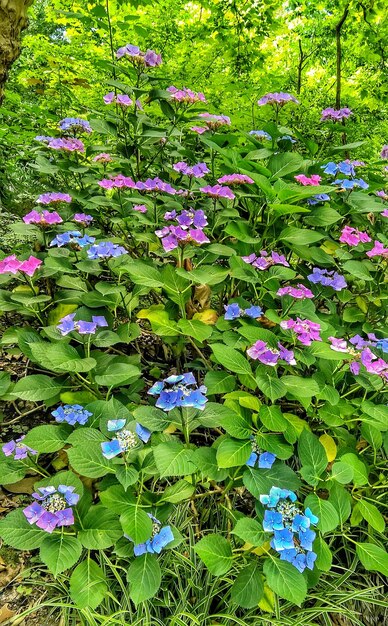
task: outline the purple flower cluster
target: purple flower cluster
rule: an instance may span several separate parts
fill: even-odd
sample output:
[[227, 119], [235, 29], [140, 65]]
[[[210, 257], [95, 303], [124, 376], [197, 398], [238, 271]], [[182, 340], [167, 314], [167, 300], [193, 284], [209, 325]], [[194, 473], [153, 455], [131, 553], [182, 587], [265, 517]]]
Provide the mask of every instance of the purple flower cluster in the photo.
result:
[[114, 177], [110, 179], [105, 179], [98, 181], [98, 185], [106, 189], [125, 188], [135, 188], [136, 184], [131, 177], [127, 177], [122, 174], [119, 174]]
[[352, 111], [346, 107], [336, 110], [331, 107], [322, 110], [321, 117], [321, 121], [328, 121], [326, 120], [335, 121], [341, 121], [348, 118], [352, 115]]
[[317, 555], [313, 550], [313, 543], [317, 534], [310, 528], [319, 522], [319, 518], [308, 508], [303, 512], [295, 503], [298, 498], [294, 492], [276, 487], [272, 487], [269, 494], [260, 496], [260, 501], [266, 508], [264, 515], [263, 526], [264, 531], [274, 533], [270, 546], [280, 554], [280, 559], [290, 562], [302, 573], [306, 568], [313, 570]]
[[377, 256], [381, 256], [384, 258], [388, 257], [388, 248], [385, 248], [383, 243], [379, 241], [375, 240], [373, 248], [367, 252], [366, 251], [366, 255], [370, 258], [376, 257]]
[[85, 147], [82, 141], [76, 138], [53, 138], [48, 143], [48, 147], [57, 150], [62, 150], [66, 152], [81, 152], [81, 153], [85, 152]]
[[254, 180], [250, 177], [246, 175], [242, 174], [234, 173], [236, 174], [232, 174], [224, 175], [216, 181], [221, 184], [234, 185], [250, 184], [254, 184]]
[[164, 249], [167, 253], [181, 245], [192, 243], [200, 245], [204, 243], [209, 243], [209, 240], [202, 229], [208, 224], [206, 216], [202, 210], [185, 209], [179, 214], [174, 210], [165, 214], [163, 219], [170, 220], [175, 219], [178, 225], [172, 225], [166, 226], [154, 232], [160, 239]]
[[353, 359], [350, 363], [350, 370], [354, 375], [358, 375], [361, 370], [361, 365], [363, 365], [368, 373], [375, 374], [388, 381], [388, 363], [383, 359], [374, 354], [370, 348], [375, 347], [381, 349], [385, 352], [385, 347], [388, 347], [387, 340], [385, 339], [378, 340], [374, 334], [368, 334], [368, 341], [357, 335], [350, 339], [348, 343], [345, 339], [332, 337], [328, 338], [331, 344], [331, 348], [335, 351], [346, 353], [350, 355]]
[[63, 220], [57, 212], [52, 212], [45, 210], [41, 212], [35, 211], [37, 210], [32, 210], [27, 214], [23, 217], [23, 221], [27, 224], [35, 224], [41, 227], [45, 228], [52, 225], [61, 223]]
[[381, 159], [386, 160], [388, 159], [388, 145], [384, 145], [382, 148], [380, 155]]
[[307, 319], [303, 320], [298, 317], [297, 316], [296, 320], [291, 319], [283, 321], [280, 324], [281, 328], [293, 331], [297, 336], [297, 338], [303, 345], [310, 346], [313, 341], [322, 341], [319, 333], [321, 329], [320, 324], [319, 324]]
[[114, 258], [128, 253], [128, 251], [122, 246], [113, 243], [108, 241], [109, 242], [102, 242], [93, 245], [87, 250], [87, 254], [88, 258], [93, 260]]
[[190, 129], [198, 134], [202, 134], [208, 131], [215, 131], [221, 127], [226, 125], [228, 126], [232, 123], [229, 117], [225, 115], [215, 115], [207, 112], [205, 113], [199, 114], [199, 118], [205, 123], [205, 127], [194, 126]]
[[202, 102], [206, 103], [206, 98], [202, 92], [195, 92], [187, 88], [178, 89], [174, 86], [167, 87], [167, 92], [169, 92], [171, 99], [179, 103], [183, 103], [189, 105], [194, 104], [198, 102]]
[[127, 94], [117, 94], [117, 96], [114, 92], [110, 92], [103, 96], [104, 103], [108, 105], [114, 103], [118, 105], [123, 107], [127, 107], [131, 106], [135, 104], [136, 108], [142, 110], [143, 108], [141, 103], [138, 99], [134, 102]]
[[135, 187], [137, 190], [146, 192], [147, 193], [166, 193], [171, 195], [175, 195], [178, 191], [175, 189], [168, 183], [163, 182], [160, 178], [157, 177], [153, 179], [148, 179], [144, 182], [140, 181], [136, 182]]
[[116, 57], [120, 59], [124, 57], [128, 59], [133, 65], [140, 68], [145, 67], [155, 67], [161, 65], [162, 62], [161, 55], [152, 50], [147, 50], [146, 52], [142, 52], [138, 46], [128, 44], [124, 46], [119, 48], [116, 53]]
[[74, 331], [78, 331], [79, 334], [94, 334], [98, 328], [103, 327], [107, 327], [108, 324], [104, 316], [92, 316], [92, 321], [74, 320], [76, 313], [71, 313], [62, 318], [56, 327], [61, 333], [63, 337]]
[[241, 308], [237, 303], [233, 303], [228, 305], [224, 306], [225, 311], [224, 318], [225, 320], [230, 321], [237, 319], [243, 316], [246, 316], [251, 318], [256, 319], [262, 316], [263, 312], [260, 306], [251, 306], [245, 309]]
[[40, 204], [44, 204], [45, 205], [62, 202], [71, 203], [72, 199], [69, 194], [52, 192], [53, 193], [46, 193], [39, 196], [36, 202]]
[[177, 407], [193, 407], [200, 410], [203, 410], [207, 401], [206, 394], [207, 389], [204, 385], [198, 386], [194, 375], [190, 372], [180, 375], [173, 375], [161, 381], [156, 382], [148, 391], [148, 395], [158, 396], [156, 403], [156, 407], [160, 408], [167, 412]]
[[280, 288], [277, 292], [277, 296], [283, 296], [288, 295], [296, 299], [302, 300], [308, 298], [314, 298], [314, 294], [306, 287], [302, 284], [298, 283], [296, 287], [291, 286], [287, 286]]
[[210, 197], [218, 199], [225, 199], [232, 200], [236, 197], [229, 187], [217, 184], [213, 186], [209, 185], [203, 187], [199, 190]]
[[72, 506], [76, 505], [79, 499], [79, 495], [74, 493], [75, 489], [73, 486], [59, 485], [56, 489], [54, 486], [42, 487], [37, 488], [40, 493], [35, 492], [32, 495], [36, 500], [22, 511], [30, 524], [36, 523], [37, 527], [51, 534], [55, 528], [74, 524], [74, 518]]
[[133, 207], [132, 205], [132, 210], [138, 212], [142, 213], [146, 213], [148, 210], [146, 205], [134, 205]]
[[84, 426], [88, 420], [93, 414], [85, 409], [83, 406], [76, 404], [72, 405], [66, 404], [67, 405], [59, 406], [58, 408], [51, 412], [51, 416], [55, 417], [56, 421], [60, 423], [65, 422], [71, 425], [79, 424]]
[[290, 266], [285, 257], [286, 256], [280, 255], [274, 251], [269, 255], [265, 250], [261, 250], [259, 256], [253, 253], [250, 255], [241, 257], [244, 262], [251, 265], [256, 268], [262, 271], [267, 269], [273, 265], [282, 265], [288, 267]]
[[282, 107], [289, 102], [293, 102], [299, 105], [299, 101], [292, 95], [288, 93], [282, 92], [275, 92], [271, 93], [268, 93], [259, 99], [257, 103], [260, 107], [268, 104], [278, 107]]
[[247, 353], [253, 360], [258, 360], [262, 363], [273, 367], [277, 365], [280, 359], [290, 365], [296, 365], [296, 361], [294, 357], [294, 352], [285, 348], [279, 341], [278, 345], [278, 349], [273, 348], [268, 346], [266, 342], [259, 340], [253, 344], [250, 348], [247, 349]]
[[186, 163], [182, 161], [183, 162], [178, 162], [173, 165], [173, 169], [178, 172], [185, 175], [190, 176], [188, 177], [202, 178], [210, 171], [205, 163], [200, 162], [194, 165], [195, 166], [190, 166]]
[[313, 268], [313, 273], [308, 275], [307, 277], [310, 282], [314, 284], [319, 284], [330, 287], [336, 291], [340, 291], [348, 286], [344, 277], [336, 272], [318, 268]]
[[344, 226], [341, 232], [339, 239], [340, 243], [345, 243], [350, 246], [356, 246], [360, 243], [367, 243], [372, 240], [366, 232], [360, 231], [355, 228], [348, 226]]
[[82, 213], [75, 213], [73, 217], [73, 221], [80, 224], [84, 227], [86, 227], [90, 225], [94, 218], [90, 215]]
[[60, 130], [65, 131], [70, 131], [74, 133], [81, 132], [92, 133], [92, 128], [87, 120], [80, 118], [72, 118], [71, 117], [62, 119], [59, 123]]
[[78, 231], [69, 231], [57, 235], [50, 243], [50, 247], [56, 246], [58, 247], [62, 247], [69, 244], [72, 249], [79, 250], [88, 245], [94, 243], [95, 238], [88, 235], [82, 235], [82, 233]]
[[107, 163], [112, 162], [113, 159], [112, 158], [108, 153], [99, 153], [93, 158], [93, 162], [106, 164]]
[[27, 458], [28, 454], [36, 455], [38, 452], [30, 447], [22, 443], [25, 437], [25, 434], [19, 438], [15, 440], [11, 440], [2, 446], [2, 451], [6, 457], [13, 456], [14, 461], [18, 461]]
[[108, 420], [107, 425], [107, 430], [116, 434], [110, 441], [101, 443], [102, 454], [105, 458], [110, 459], [138, 447], [140, 439], [143, 443], [147, 443], [151, 436], [151, 432], [140, 424], [136, 424], [135, 433], [126, 428], [125, 429], [126, 419], [119, 419], [115, 420]]

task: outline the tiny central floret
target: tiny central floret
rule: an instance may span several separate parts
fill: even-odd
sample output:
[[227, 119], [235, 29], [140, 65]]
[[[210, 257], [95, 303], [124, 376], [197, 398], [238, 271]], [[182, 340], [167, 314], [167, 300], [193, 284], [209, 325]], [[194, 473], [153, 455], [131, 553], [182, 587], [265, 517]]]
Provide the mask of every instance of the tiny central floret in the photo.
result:
[[124, 429], [119, 432], [118, 432], [116, 436], [119, 442], [122, 449], [122, 450], [126, 451], [135, 447], [136, 447], [137, 443], [137, 438], [135, 434], [128, 430]]
[[59, 511], [65, 510], [69, 506], [64, 498], [58, 493], [54, 493], [46, 498], [42, 503], [43, 508], [48, 511], [52, 513]]

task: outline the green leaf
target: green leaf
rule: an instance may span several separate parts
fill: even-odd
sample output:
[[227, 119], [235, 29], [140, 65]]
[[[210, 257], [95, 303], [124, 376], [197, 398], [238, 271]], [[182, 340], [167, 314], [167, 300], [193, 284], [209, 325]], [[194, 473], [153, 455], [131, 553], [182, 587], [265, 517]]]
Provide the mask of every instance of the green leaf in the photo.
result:
[[8, 485], [15, 483], [24, 478], [27, 472], [27, 467], [20, 462], [16, 461], [11, 457], [11, 458], [4, 457], [2, 453], [0, 453], [0, 485]]
[[135, 284], [155, 289], [163, 286], [160, 273], [156, 268], [141, 261], [135, 260], [137, 261], [132, 260], [129, 264], [124, 267], [120, 265], [120, 270], [126, 269], [125, 270]]
[[225, 469], [220, 469], [217, 462], [216, 455], [216, 450], [213, 448], [209, 448], [203, 447], [201, 448], [197, 448], [194, 452], [194, 460], [199, 470], [203, 476], [212, 480], [219, 482], [225, 479], [229, 472]]
[[306, 429], [304, 429], [301, 434], [299, 439], [298, 448], [299, 457], [302, 465], [311, 468], [313, 471], [315, 476], [318, 478], [328, 465], [327, 456], [324, 448], [318, 438]]
[[269, 159], [268, 163], [268, 167], [271, 172], [272, 176], [271, 180], [279, 178], [296, 171], [300, 171], [303, 162], [303, 158], [299, 154], [291, 152], [284, 152], [279, 154], [274, 155]]
[[40, 557], [44, 564], [48, 567], [50, 571], [55, 577], [60, 573], [74, 566], [81, 556], [82, 546], [79, 540], [75, 537], [58, 532], [47, 536], [47, 534], [40, 547]]
[[284, 432], [287, 428], [289, 424], [287, 420], [283, 415], [281, 410], [279, 406], [274, 405], [270, 406], [263, 405], [259, 411], [259, 417], [261, 421], [266, 428], [271, 431], [280, 432]]
[[210, 371], [205, 375], [204, 384], [207, 388], [207, 395], [223, 394], [230, 392], [234, 390], [236, 385], [236, 378], [230, 374], [226, 372], [220, 371]]
[[288, 392], [292, 394], [297, 397], [305, 397], [309, 398], [315, 395], [315, 396], [319, 394], [319, 387], [316, 381], [312, 378], [289, 375], [290, 376], [282, 376], [281, 381], [286, 387]]
[[112, 485], [105, 490], [100, 492], [100, 500], [103, 505], [108, 508], [119, 514], [127, 511], [130, 505], [133, 505], [137, 502], [132, 492], [126, 491], [122, 485]]
[[338, 483], [333, 483], [330, 489], [329, 501], [334, 507], [338, 513], [341, 524], [343, 524], [349, 517], [351, 513], [351, 497], [349, 493]]
[[342, 266], [344, 271], [347, 272], [353, 276], [362, 280], [369, 281], [375, 280], [370, 274], [368, 268], [368, 262], [364, 261], [347, 261]]
[[362, 564], [368, 571], [377, 571], [388, 577], [388, 553], [383, 548], [371, 543], [357, 543], [356, 548], [356, 553]]
[[307, 587], [305, 578], [292, 564], [286, 561], [282, 561], [277, 558], [271, 558], [264, 561], [263, 569], [268, 585], [278, 596], [295, 604], [301, 606], [307, 594]]
[[106, 579], [102, 569], [98, 566], [96, 562], [89, 558], [85, 558], [74, 570], [70, 578], [70, 594], [73, 601], [79, 609], [89, 608], [96, 609], [102, 601], [108, 589]]
[[152, 536], [152, 520], [143, 509], [136, 505], [133, 506], [129, 506], [125, 512], [121, 514], [120, 519], [121, 525], [125, 534], [136, 544], [144, 543], [146, 541]]
[[82, 520], [82, 530], [79, 530], [78, 537], [84, 547], [90, 550], [103, 550], [113, 545], [122, 535], [122, 529], [118, 517], [111, 511], [100, 505], [91, 506], [86, 516]]
[[314, 494], [309, 494], [305, 500], [305, 506], [309, 507], [312, 511], [319, 519], [317, 526], [320, 531], [324, 534], [336, 528], [339, 524], [340, 520], [337, 512], [333, 505], [328, 501], [320, 498]]
[[153, 451], [156, 465], [161, 477], [178, 476], [187, 475], [196, 471], [196, 466], [193, 459], [193, 450], [186, 448], [179, 442], [171, 442], [167, 443], [162, 443], [156, 446]]
[[240, 571], [231, 589], [231, 600], [240, 606], [247, 609], [256, 607], [264, 594], [264, 587], [262, 575], [256, 563], [251, 563]]
[[278, 237], [279, 240], [284, 241], [288, 243], [300, 246], [311, 244], [321, 240], [326, 236], [316, 231], [311, 230], [292, 227], [291, 226], [286, 228], [282, 231]]
[[217, 463], [220, 468], [229, 468], [244, 465], [249, 458], [252, 451], [251, 440], [246, 441], [237, 439], [225, 438], [220, 444], [217, 449]]
[[357, 507], [363, 518], [376, 530], [381, 533], [383, 533], [385, 529], [385, 521], [383, 516], [375, 505], [365, 500], [358, 500]]
[[211, 347], [215, 357], [222, 366], [231, 371], [238, 374], [247, 376], [254, 384], [256, 386], [251, 367], [247, 359], [239, 352], [231, 347], [220, 344], [212, 344]]
[[133, 466], [129, 465], [119, 465], [116, 470], [116, 475], [117, 479], [126, 491], [128, 487], [136, 483], [139, 477], [139, 473]]
[[347, 453], [342, 455], [340, 460], [347, 465], [350, 466], [353, 471], [353, 484], [356, 486], [362, 486], [368, 484], [368, 469], [364, 462], [354, 453]]
[[203, 538], [195, 545], [194, 549], [211, 573], [216, 576], [220, 576], [228, 572], [232, 565], [233, 556], [230, 544], [225, 538], [220, 535], [214, 534], [209, 534]]
[[45, 342], [31, 344], [32, 359], [46, 369], [61, 373], [76, 372], [87, 372], [97, 365], [94, 358], [81, 358], [76, 349], [68, 344], [59, 342], [52, 344]]
[[193, 494], [195, 490], [195, 486], [183, 479], [178, 481], [173, 485], [167, 487], [164, 492], [161, 498], [160, 497], [160, 502], [169, 502], [175, 504], [190, 498]]
[[313, 545], [313, 549], [317, 556], [316, 560], [315, 565], [318, 569], [325, 572], [331, 570], [332, 560], [332, 554], [329, 547], [323, 539], [318, 535], [315, 540]]
[[335, 361], [341, 361], [346, 359], [347, 355], [343, 353], [333, 350], [329, 345], [322, 342], [314, 341], [308, 349], [311, 354], [318, 358]]
[[282, 397], [287, 393], [287, 389], [283, 382], [275, 377], [270, 375], [266, 373], [256, 375], [256, 382], [261, 392], [273, 402]]
[[0, 520], [0, 536], [8, 546], [21, 550], [31, 550], [39, 547], [47, 536], [46, 532], [40, 529], [35, 525], [30, 525], [23, 513], [22, 509], [20, 508], [14, 510], [5, 517]]
[[347, 484], [351, 482], [353, 478], [353, 474], [354, 474], [353, 470], [350, 466], [340, 461], [334, 463], [332, 467], [331, 474], [332, 478], [341, 484]]
[[136, 605], [154, 596], [157, 592], [161, 583], [161, 570], [156, 556], [149, 554], [144, 554], [134, 560], [131, 564], [128, 571], [127, 577], [130, 584], [130, 596], [132, 600]]
[[61, 424], [59, 425], [43, 425], [32, 428], [27, 434], [23, 443], [24, 443], [40, 453], [50, 453], [55, 452], [63, 448], [71, 431], [71, 427], [66, 424]]
[[105, 374], [101, 375], [96, 375], [95, 380], [98, 385], [109, 387], [114, 387], [118, 386], [131, 378], [134, 378], [140, 376], [140, 372], [139, 368], [133, 365], [126, 363], [114, 363], [110, 365]]
[[265, 534], [260, 523], [255, 519], [245, 517], [238, 519], [238, 520], [232, 532], [234, 534], [245, 542], [257, 547], [262, 546], [268, 539], [268, 535]]
[[178, 323], [178, 328], [182, 334], [192, 337], [198, 341], [202, 342], [209, 338], [212, 333], [212, 327], [198, 320], [193, 320], [181, 319]]
[[24, 377], [17, 382], [10, 393], [11, 396], [24, 400], [36, 402], [53, 398], [59, 394], [62, 388], [62, 384], [54, 379], [44, 375], [39, 374]]
[[111, 459], [107, 459], [102, 455], [101, 444], [97, 442], [90, 442], [86, 445], [73, 447], [66, 451], [67, 453], [71, 467], [77, 472], [83, 476], [90, 478], [98, 478], [104, 476], [109, 473], [114, 473], [114, 465]]

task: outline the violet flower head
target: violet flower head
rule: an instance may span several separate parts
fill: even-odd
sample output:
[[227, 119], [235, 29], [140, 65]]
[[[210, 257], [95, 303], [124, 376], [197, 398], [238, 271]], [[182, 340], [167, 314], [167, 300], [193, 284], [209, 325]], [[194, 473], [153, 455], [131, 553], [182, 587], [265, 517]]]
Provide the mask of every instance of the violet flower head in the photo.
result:
[[136, 205], [132, 206], [132, 210], [138, 212], [142, 213], [146, 213], [148, 210], [147, 206], [143, 204], [144, 205]]
[[312, 206], [320, 203], [325, 202], [330, 200], [330, 196], [327, 194], [316, 194], [310, 198], [307, 199], [307, 203]]
[[47, 145], [51, 141], [55, 138], [54, 137], [48, 136], [36, 136], [34, 139], [35, 141], [46, 144]]
[[205, 123], [205, 127], [194, 126], [189, 129], [199, 134], [202, 134], [207, 131], [214, 131], [218, 130], [221, 126], [228, 126], [232, 123], [229, 117], [225, 115], [216, 115], [206, 112], [202, 113], [197, 116]]
[[144, 182], [140, 181], [136, 182], [135, 187], [137, 190], [146, 192], [147, 193], [166, 193], [174, 196], [178, 192], [170, 184], [163, 181], [157, 177], [153, 179], [148, 179]]
[[201, 228], [188, 229], [186, 227], [170, 225], [154, 232], [161, 240], [164, 249], [167, 253], [180, 246], [190, 244], [197, 244], [199, 245], [211, 242]]
[[122, 246], [113, 243], [108, 241], [109, 242], [101, 242], [97, 244], [92, 245], [87, 251], [87, 255], [89, 259], [97, 260], [102, 259], [116, 258], [125, 254], [128, 254], [128, 251]]
[[280, 342], [277, 344], [278, 348], [276, 349], [268, 346], [268, 345], [265, 341], [259, 340], [252, 345], [247, 351], [248, 356], [255, 360], [258, 360], [265, 365], [268, 365], [272, 367], [276, 366], [280, 359], [290, 365], [295, 365], [296, 361], [294, 357], [294, 352], [285, 348]]
[[366, 252], [366, 255], [370, 258], [372, 258], [378, 256], [385, 258], [387, 258], [388, 256], [388, 248], [385, 248], [383, 243], [375, 239], [374, 244], [374, 245], [372, 249]]
[[291, 285], [280, 288], [277, 292], [277, 295], [280, 296], [288, 295], [296, 299], [302, 300], [308, 298], [314, 298], [314, 294], [306, 287], [302, 284], [298, 283], [296, 287], [290, 286]]
[[250, 456], [246, 462], [246, 466], [253, 467], [257, 466], [260, 469], [270, 469], [277, 458], [275, 454], [261, 450], [254, 436], [252, 434], [251, 439], [252, 452]]
[[107, 153], [99, 153], [93, 158], [93, 162], [106, 164], [113, 161], [112, 157]]
[[321, 121], [341, 121], [348, 118], [352, 115], [352, 111], [347, 107], [342, 108], [337, 110], [331, 107], [322, 110], [321, 117]]
[[87, 120], [80, 118], [70, 118], [72, 117], [62, 119], [59, 123], [59, 129], [65, 132], [70, 131], [74, 133], [74, 134], [78, 133], [82, 133], [84, 132], [89, 134], [92, 133], [92, 128]]
[[135, 188], [135, 183], [131, 177], [127, 177], [122, 174], [119, 174], [114, 177], [110, 179], [105, 179], [98, 181], [98, 185], [106, 189], [112, 189], [131, 188]]
[[388, 209], [386, 209], [384, 210], [379, 214], [383, 217], [388, 218]]
[[348, 286], [344, 277], [336, 272], [318, 268], [313, 268], [313, 273], [307, 276], [308, 280], [314, 284], [319, 284], [333, 288], [336, 291], [340, 291]]
[[289, 264], [286, 259], [284, 255], [281, 255], [274, 251], [272, 251], [270, 255], [265, 250], [261, 250], [259, 256], [253, 253], [250, 255], [241, 257], [244, 262], [251, 265], [257, 269], [261, 271], [265, 270], [274, 265], [282, 265], [289, 268]]
[[187, 229], [188, 227], [193, 226], [196, 228], [203, 228], [208, 225], [207, 218], [203, 210], [184, 209], [180, 214], [176, 215], [176, 220], [183, 229]]
[[136, 424], [135, 433], [126, 428], [126, 419], [118, 419], [114, 420], [108, 420], [107, 425], [107, 430], [114, 433], [116, 435], [109, 441], [101, 443], [101, 447], [103, 456], [108, 459], [112, 459], [120, 454], [128, 452], [138, 447], [140, 442], [147, 443], [151, 435], [151, 431], [139, 424]]
[[45, 210], [40, 212], [33, 210], [27, 214], [23, 217], [23, 221], [27, 224], [34, 224], [43, 228], [56, 224], [62, 223], [62, 219], [60, 215], [56, 212], [52, 212]]
[[384, 200], [388, 200], [388, 194], [383, 190], [379, 190], [375, 192], [375, 194], [376, 196], [382, 198]]
[[294, 176], [295, 180], [296, 180], [304, 186], [319, 186], [322, 179], [321, 176], [314, 174], [309, 177], [308, 177], [303, 174], [298, 175]]
[[231, 185], [254, 184], [254, 180], [250, 177], [246, 175], [236, 173], [234, 174], [225, 175], [218, 179], [217, 183], [222, 184]]
[[302, 344], [306, 346], [310, 346], [313, 341], [323, 341], [319, 334], [321, 329], [320, 324], [319, 324], [307, 319], [303, 320], [298, 317], [297, 316], [296, 320], [291, 319], [284, 321], [280, 323], [281, 328], [291, 330], [296, 334], [297, 338]]
[[297, 104], [300, 102], [292, 95], [288, 93], [282, 92], [274, 92], [272, 93], [268, 93], [259, 99], [257, 103], [259, 106], [263, 106], [267, 104], [278, 107], [281, 107], [290, 102]]
[[12, 456], [15, 461], [21, 460], [27, 458], [28, 454], [35, 455], [39, 453], [30, 447], [22, 443], [25, 438], [25, 434], [19, 438], [15, 440], [11, 440], [2, 446], [2, 451], [6, 457]]
[[356, 178], [352, 179], [337, 179], [331, 184], [339, 186], [340, 191], [348, 191], [352, 190], [356, 188], [364, 189], [368, 189], [369, 185], [361, 178]]
[[72, 506], [76, 505], [79, 499], [79, 495], [75, 492], [75, 487], [64, 485], [58, 485], [58, 487], [51, 486], [38, 488], [38, 492], [31, 494], [36, 500], [22, 511], [30, 524], [36, 523], [36, 526], [51, 534], [55, 528], [65, 526], [70, 526], [74, 524], [74, 518]]
[[173, 169], [178, 172], [185, 175], [190, 176], [188, 177], [202, 178], [210, 171], [206, 164], [202, 162], [198, 163], [193, 166], [189, 166], [187, 163], [183, 162], [178, 162], [173, 165]]
[[236, 303], [223, 306], [225, 310], [224, 319], [230, 321], [237, 319], [241, 317], [246, 316], [255, 319], [262, 317], [263, 312], [262, 308], [258, 306], [251, 306], [247, 308], [243, 309]]
[[71, 425], [77, 425], [75, 424], [85, 425], [89, 419], [93, 414], [85, 409], [83, 406], [76, 404], [72, 405], [67, 404], [59, 407], [51, 412], [51, 414], [57, 422], [61, 423], [65, 422]]
[[255, 136], [259, 141], [266, 140], [271, 141], [272, 139], [271, 135], [265, 131], [263, 130], [251, 130], [249, 133], [249, 135]]
[[200, 188], [200, 191], [205, 194], [212, 198], [234, 200], [235, 196], [231, 189], [228, 187], [217, 184], [213, 186], [210, 185]]
[[[151, 514], [147, 513], [152, 522], [152, 533], [150, 538], [145, 542], [141, 544], [134, 544], [134, 556], [140, 556], [148, 553], [153, 554], [160, 554], [163, 548], [170, 544], [174, 540], [174, 536], [170, 526], [162, 526], [161, 522]], [[134, 543], [130, 537], [124, 533], [125, 537]]]
[[380, 155], [381, 159], [386, 160], [388, 159], [388, 145], [384, 145], [382, 148]]
[[116, 57], [119, 59], [124, 58], [128, 59], [134, 66], [140, 68], [155, 67], [161, 65], [162, 61], [161, 55], [152, 50], [147, 50], [146, 52], [142, 52], [139, 47], [131, 44], [127, 44], [127, 45], [119, 48], [116, 53]]
[[62, 318], [56, 328], [61, 332], [62, 336], [67, 336], [70, 332], [77, 331], [81, 334], [94, 334], [98, 328], [103, 327], [108, 327], [108, 324], [104, 316], [92, 316], [92, 321], [74, 320], [76, 313], [71, 313]]
[[50, 204], [62, 202], [71, 203], [72, 199], [70, 195], [63, 193], [52, 192], [50, 193], [43, 194], [39, 196], [36, 202], [38, 203], [47, 205]]
[[177, 407], [193, 407], [200, 410], [204, 410], [207, 400], [206, 396], [207, 388], [203, 385], [198, 386], [194, 375], [190, 372], [180, 375], [172, 375], [162, 381], [158, 381], [148, 390], [148, 394], [154, 396], [158, 396], [155, 406], [162, 409], [167, 412]]
[[81, 153], [85, 152], [85, 147], [82, 141], [76, 138], [55, 138], [48, 143], [48, 147], [57, 150], [61, 150], [67, 152], [81, 152]]
[[90, 215], [83, 213], [77, 213], [75, 214], [74, 214], [72, 219], [77, 223], [81, 224], [84, 228], [90, 225], [94, 218]]
[[202, 102], [206, 103], [206, 98], [202, 92], [195, 92], [187, 88], [178, 89], [174, 86], [169, 86], [166, 91], [169, 92], [171, 100], [172, 100], [180, 104], [181, 103], [188, 105], [194, 104], [198, 102]]
[[345, 243], [350, 246], [356, 246], [361, 243], [367, 243], [372, 240], [366, 232], [360, 231], [355, 228], [348, 226], [344, 226], [341, 232], [339, 239], [340, 243]]

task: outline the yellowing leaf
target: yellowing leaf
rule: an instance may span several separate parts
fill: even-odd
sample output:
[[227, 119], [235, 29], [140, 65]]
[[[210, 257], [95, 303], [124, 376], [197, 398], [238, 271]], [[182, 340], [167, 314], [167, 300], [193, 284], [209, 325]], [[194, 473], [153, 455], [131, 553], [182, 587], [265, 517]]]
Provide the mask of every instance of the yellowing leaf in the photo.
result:
[[336, 444], [334, 440], [330, 435], [324, 434], [319, 439], [319, 440], [325, 449], [328, 461], [331, 462], [335, 460], [337, 453], [337, 448]]
[[259, 556], [262, 556], [263, 554], [267, 554], [270, 549], [271, 549], [270, 542], [265, 542], [262, 546], [258, 547], [251, 551], [255, 554]]
[[72, 313], [77, 310], [78, 306], [77, 304], [60, 304], [49, 312], [48, 319], [49, 325], [57, 325], [61, 319], [67, 315]]
[[274, 594], [270, 588], [264, 583], [264, 594], [258, 605], [260, 609], [266, 612], [271, 613], [274, 611], [274, 605], [275, 607], [274, 598]]
[[213, 325], [217, 322], [218, 318], [218, 315], [216, 311], [212, 309], [207, 309], [205, 310], [194, 314], [193, 319], [199, 320], [208, 325]]

